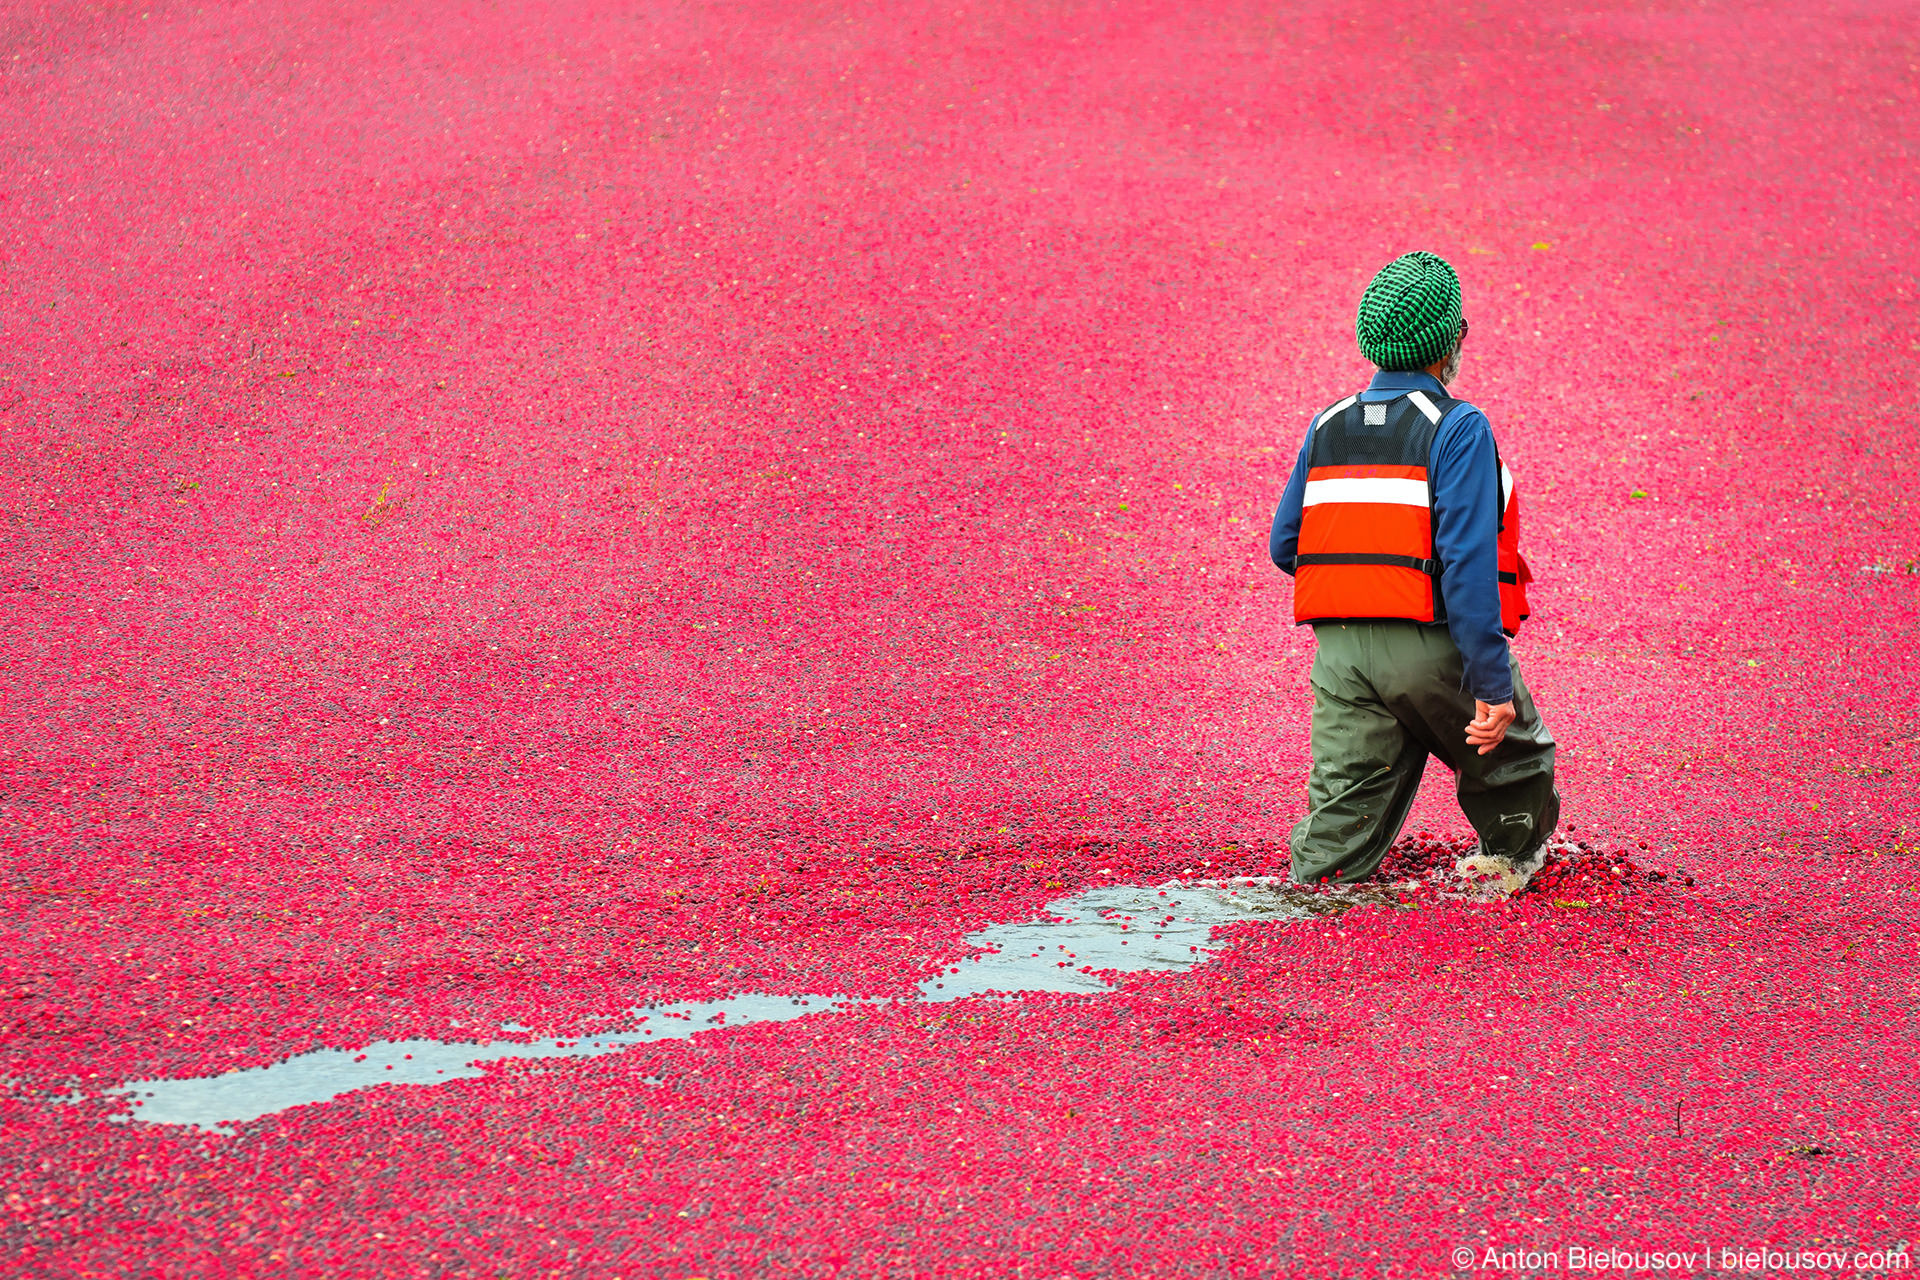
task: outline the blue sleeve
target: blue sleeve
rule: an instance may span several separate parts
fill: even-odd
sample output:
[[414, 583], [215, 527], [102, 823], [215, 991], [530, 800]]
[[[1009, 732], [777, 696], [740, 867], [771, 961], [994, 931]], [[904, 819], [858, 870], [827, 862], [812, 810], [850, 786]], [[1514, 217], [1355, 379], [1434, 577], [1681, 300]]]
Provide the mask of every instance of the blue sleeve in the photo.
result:
[[1311, 423], [1275, 514], [1269, 535], [1269, 555], [1274, 564], [1290, 575], [1295, 574], [1297, 549], [1312, 436]]
[[1479, 410], [1468, 405], [1455, 411], [1435, 439], [1432, 458], [1434, 548], [1443, 568], [1440, 586], [1450, 634], [1465, 661], [1465, 688], [1478, 700], [1497, 705], [1514, 696], [1507, 640], [1501, 628], [1497, 549], [1500, 486], [1494, 442], [1488, 421]]

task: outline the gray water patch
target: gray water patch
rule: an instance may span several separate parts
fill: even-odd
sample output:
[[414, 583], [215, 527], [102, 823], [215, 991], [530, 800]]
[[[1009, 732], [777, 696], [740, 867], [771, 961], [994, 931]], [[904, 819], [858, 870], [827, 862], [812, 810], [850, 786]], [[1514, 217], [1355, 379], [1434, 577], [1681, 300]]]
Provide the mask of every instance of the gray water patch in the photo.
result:
[[1099, 994], [1116, 988], [1095, 971], [1182, 970], [1207, 961], [1225, 945], [1212, 943], [1214, 927], [1237, 922], [1301, 920], [1345, 908], [1358, 900], [1346, 895], [1309, 893], [1278, 879], [1246, 878], [1231, 881], [1175, 882], [1157, 886], [1113, 885], [1091, 890], [1048, 904], [1046, 920], [994, 925], [967, 937], [968, 944], [991, 949], [953, 964], [920, 984], [920, 1000], [936, 1002], [981, 995], [1044, 992]]
[[425, 1039], [377, 1042], [356, 1050], [318, 1050], [262, 1067], [242, 1069], [210, 1077], [133, 1081], [115, 1090], [132, 1098], [136, 1110], [115, 1119], [167, 1124], [182, 1124], [230, 1132], [230, 1126], [293, 1107], [329, 1100], [345, 1093], [389, 1083], [432, 1084], [484, 1074], [481, 1064], [498, 1060], [593, 1056], [622, 1051], [635, 1045], [678, 1039], [726, 1027], [785, 1020], [843, 1008], [853, 1002], [829, 995], [784, 996], [745, 994], [712, 1001], [671, 1004], [632, 1011], [625, 1019], [639, 1023], [634, 1029], [526, 1042], [449, 1042]]
[[[1314, 894], [1272, 879], [1249, 878], [1229, 881], [1104, 886], [1049, 903], [1043, 920], [992, 925], [967, 936], [966, 944], [980, 950], [920, 983], [916, 1000], [939, 1003], [972, 996], [1056, 992], [1101, 995], [1115, 986], [1090, 970], [1183, 970], [1209, 960], [1220, 947], [1211, 940], [1215, 926], [1246, 921], [1298, 921], [1383, 897], [1359, 889]], [[388, 1083], [433, 1084], [483, 1074], [481, 1064], [501, 1060], [593, 1056], [735, 1026], [786, 1020], [875, 1003], [843, 996], [738, 994], [723, 999], [640, 1008], [609, 1022], [635, 1022], [633, 1029], [520, 1042], [381, 1041], [354, 1050], [317, 1050], [274, 1064], [206, 1077], [133, 1081], [114, 1090], [132, 1099], [135, 1109], [114, 1119], [231, 1131], [231, 1125]]]

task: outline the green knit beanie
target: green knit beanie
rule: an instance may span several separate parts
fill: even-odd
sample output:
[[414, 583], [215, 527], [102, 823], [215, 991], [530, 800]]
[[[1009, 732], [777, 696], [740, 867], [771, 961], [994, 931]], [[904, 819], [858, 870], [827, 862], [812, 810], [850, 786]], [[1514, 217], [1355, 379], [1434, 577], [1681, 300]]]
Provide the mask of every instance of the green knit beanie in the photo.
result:
[[1462, 320], [1462, 298], [1459, 277], [1447, 260], [1426, 251], [1414, 251], [1393, 260], [1372, 279], [1360, 301], [1355, 331], [1363, 357], [1384, 370], [1414, 370], [1428, 367], [1450, 355]]

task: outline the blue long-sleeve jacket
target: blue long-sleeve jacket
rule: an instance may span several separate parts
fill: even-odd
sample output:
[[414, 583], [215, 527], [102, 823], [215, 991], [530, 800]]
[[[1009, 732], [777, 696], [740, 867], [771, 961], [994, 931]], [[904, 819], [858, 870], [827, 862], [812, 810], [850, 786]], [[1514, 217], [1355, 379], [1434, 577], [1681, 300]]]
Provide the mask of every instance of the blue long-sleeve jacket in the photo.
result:
[[[1435, 556], [1443, 566], [1440, 585], [1449, 631], [1465, 662], [1464, 687], [1478, 700], [1496, 705], [1513, 698], [1508, 643], [1501, 627], [1496, 540], [1500, 510], [1500, 483], [1491, 426], [1483, 413], [1471, 404], [1460, 404], [1443, 417], [1434, 437], [1430, 470], [1433, 493], [1432, 525]], [[1272, 523], [1268, 548], [1274, 564], [1290, 575], [1294, 573], [1311, 441], [1311, 423]], [[1385, 401], [1416, 389], [1432, 394], [1447, 394], [1437, 379], [1421, 371], [1379, 371], [1359, 397], [1361, 402]]]

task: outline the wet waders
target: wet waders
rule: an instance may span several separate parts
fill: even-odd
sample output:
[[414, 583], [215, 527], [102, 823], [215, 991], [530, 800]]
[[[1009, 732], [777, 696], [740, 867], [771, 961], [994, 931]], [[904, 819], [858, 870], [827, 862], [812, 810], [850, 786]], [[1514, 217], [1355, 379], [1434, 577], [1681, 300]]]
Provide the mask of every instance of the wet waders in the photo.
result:
[[1555, 745], [1513, 663], [1515, 719], [1501, 744], [1484, 757], [1465, 740], [1466, 727], [1476, 714], [1475, 698], [1462, 691], [1463, 661], [1446, 628], [1399, 620], [1314, 623], [1318, 650], [1310, 673], [1314, 696], [1309, 811], [1291, 833], [1292, 879], [1300, 883], [1358, 881], [1374, 872], [1405, 821], [1431, 753], [1455, 772], [1457, 801], [1479, 835], [1485, 852], [1517, 861], [1525, 859], [1552, 833], [1559, 817], [1559, 799], [1553, 785]]

